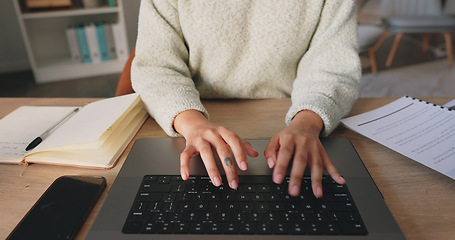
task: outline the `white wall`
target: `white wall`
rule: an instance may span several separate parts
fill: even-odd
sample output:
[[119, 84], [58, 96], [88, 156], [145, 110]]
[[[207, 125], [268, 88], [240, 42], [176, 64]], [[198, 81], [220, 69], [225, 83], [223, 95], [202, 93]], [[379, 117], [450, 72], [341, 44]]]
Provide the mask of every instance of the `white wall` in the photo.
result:
[[[18, 1], [16, 0], [0, 0], [0, 72], [11, 72], [30, 69], [30, 66], [22, 37], [12, 1]], [[135, 45], [137, 33], [137, 22], [140, 0], [123, 0], [124, 10], [129, 46], [131, 50]]]
[[123, 8], [125, 16], [125, 20], [129, 45], [129, 49], [132, 50], [135, 45], [136, 41], [137, 33], [137, 27], [138, 17], [140, 2], [142, 0], [123, 0]]
[[30, 69], [30, 66], [26, 52], [24, 42], [22, 38], [17, 18], [15, 12], [12, 0], [0, 0], [0, 72], [8, 72], [21, 70]]

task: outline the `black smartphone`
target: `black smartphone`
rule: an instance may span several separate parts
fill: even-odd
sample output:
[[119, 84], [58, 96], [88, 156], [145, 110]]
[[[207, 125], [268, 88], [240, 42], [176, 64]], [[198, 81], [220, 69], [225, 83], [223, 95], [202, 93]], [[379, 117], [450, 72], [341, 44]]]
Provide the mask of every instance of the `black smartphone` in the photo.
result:
[[104, 177], [92, 176], [63, 176], [56, 179], [53, 183], [33, 206], [21, 221], [7, 238], [8, 239], [73, 239], [76, 235], [93, 207], [106, 186], [106, 181]]

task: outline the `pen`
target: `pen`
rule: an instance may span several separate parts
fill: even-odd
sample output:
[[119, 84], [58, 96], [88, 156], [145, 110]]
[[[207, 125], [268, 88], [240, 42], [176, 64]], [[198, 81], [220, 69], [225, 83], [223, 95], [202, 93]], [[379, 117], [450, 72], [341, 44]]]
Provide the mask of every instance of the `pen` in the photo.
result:
[[28, 151], [34, 148], [42, 142], [45, 137], [47, 137], [52, 130], [68, 118], [75, 113], [79, 111], [79, 108], [76, 108], [71, 112], [59, 121], [53, 125], [43, 133], [32, 141], [26, 148], [25, 150]]

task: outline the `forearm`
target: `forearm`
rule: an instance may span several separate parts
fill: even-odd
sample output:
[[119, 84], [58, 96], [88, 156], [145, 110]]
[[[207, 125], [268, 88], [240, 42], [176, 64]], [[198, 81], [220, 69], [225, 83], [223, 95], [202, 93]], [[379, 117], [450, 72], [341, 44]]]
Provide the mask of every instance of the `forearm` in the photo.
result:
[[360, 62], [358, 54], [357, 25], [354, 7], [354, 1], [326, 1], [325, 6], [320, 18], [320, 22], [312, 40], [309, 48], [302, 58], [299, 64], [296, 77], [291, 95], [292, 99], [292, 105], [287, 115], [286, 120], [288, 125], [297, 112], [305, 109], [310, 110], [318, 114], [324, 121], [324, 130], [322, 135], [326, 136], [334, 130], [342, 117], [349, 113], [352, 105], [357, 98], [361, 74]]
[[141, 97], [146, 106], [149, 113], [169, 136], [179, 136], [174, 130], [173, 125], [173, 121], [178, 114], [189, 109], [194, 109], [204, 113], [208, 118], [208, 113], [200, 101], [199, 94], [194, 85], [190, 71], [187, 65], [188, 59], [188, 51], [185, 45], [179, 22], [179, 15], [175, 8], [166, 1], [142, 1], [140, 9], [138, 34], [136, 46], [136, 53], [131, 70], [131, 79], [133, 88]]

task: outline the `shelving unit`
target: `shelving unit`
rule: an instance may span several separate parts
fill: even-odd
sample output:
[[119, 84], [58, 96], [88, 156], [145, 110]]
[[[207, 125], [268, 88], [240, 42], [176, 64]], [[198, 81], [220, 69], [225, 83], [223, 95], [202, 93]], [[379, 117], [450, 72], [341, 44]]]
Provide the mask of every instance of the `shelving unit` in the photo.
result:
[[[117, 0], [117, 7], [102, 6], [97, 8], [77, 8], [27, 12], [22, 0], [12, 0], [14, 4], [19, 23], [24, 40], [28, 57], [33, 71], [36, 83], [42, 83], [108, 74], [116, 73], [120, 73], [124, 65], [129, 54], [123, 8], [123, 4], [122, 0]], [[120, 24], [121, 34], [124, 38], [122, 49], [127, 53], [116, 58], [105, 62], [95, 63], [76, 63], [71, 60], [71, 56], [65, 33], [65, 29], [69, 26], [73, 26], [92, 22], [115, 22]]]

